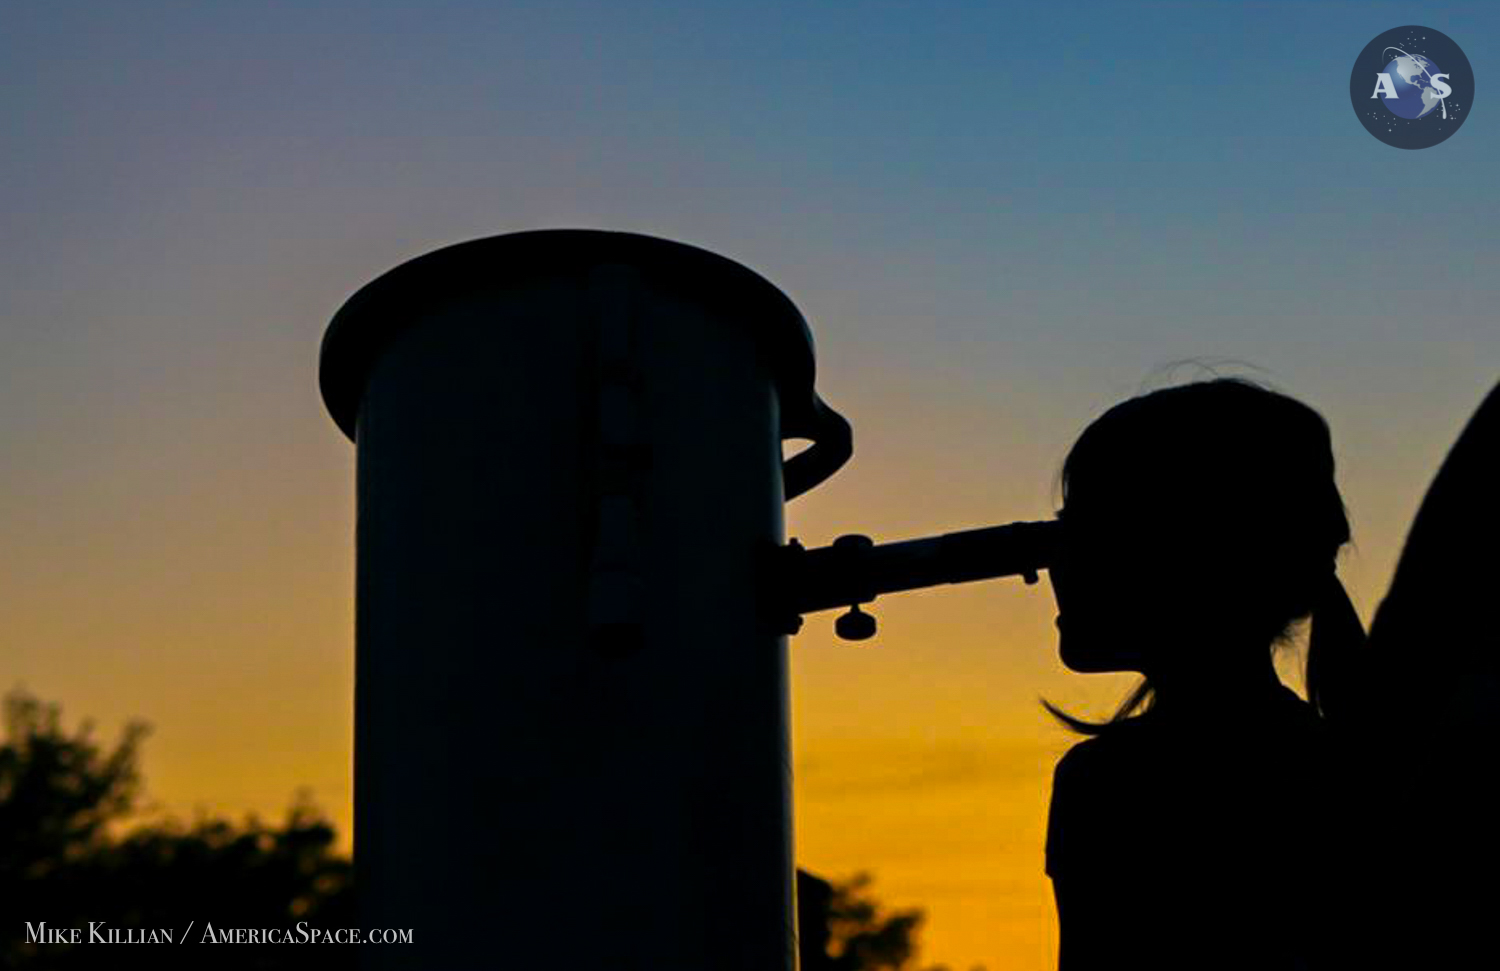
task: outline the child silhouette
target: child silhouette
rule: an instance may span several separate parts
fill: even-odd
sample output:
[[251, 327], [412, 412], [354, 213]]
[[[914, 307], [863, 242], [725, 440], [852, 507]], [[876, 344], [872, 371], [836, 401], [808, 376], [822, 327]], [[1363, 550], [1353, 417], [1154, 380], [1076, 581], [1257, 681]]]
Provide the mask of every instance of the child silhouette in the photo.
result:
[[[1335, 881], [1345, 870], [1341, 762], [1328, 719], [1340, 711], [1339, 673], [1363, 647], [1365, 632], [1336, 574], [1336, 555], [1350, 537], [1326, 423], [1311, 407], [1242, 378], [1218, 378], [1154, 391], [1116, 405], [1086, 428], [1063, 463], [1062, 543], [1049, 573], [1058, 607], [1059, 651], [1064, 665], [1077, 672], [1140, 672], [1145, 679], [1106, 723], [1090, 723], [1042, 703], [1070, 728], [1090, 737], [1072, 747], [1056, 765], [1048, 822], [1045, 870], [1053, 880], [1060, 928], [1059, 971], [1130, 967], [1287, 969], [1337, 966], [1329, 902], [1341, 896]], [[1279, 681], [1271, 652], [1289, 642], [1310, 616], [1306, 702]]]

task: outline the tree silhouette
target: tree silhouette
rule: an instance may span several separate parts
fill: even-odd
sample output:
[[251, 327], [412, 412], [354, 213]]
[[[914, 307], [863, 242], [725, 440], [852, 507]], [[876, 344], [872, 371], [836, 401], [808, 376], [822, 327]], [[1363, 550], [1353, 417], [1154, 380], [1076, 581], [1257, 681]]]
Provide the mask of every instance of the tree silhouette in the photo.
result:
[[[88, 930], [91, 921], [119, 931], [170, 928], [182, 936], [193, 919], [199, 936], [206, 923], [229, 928], [290, 928], [302, 919], [321, 927], [353, 927], [350, 862], [332, 852], [336, 833], [304, 796], [294, 801], [282, 826], [267, 826], [252, 816], [240, 825], [218, 818], [201, 818], [190, 824], [171, 819], [139, 825], [126, 834], [114, 832], [139, 811], [139, 745], [149, 729], [143, 721], [128, 722], [114, 747], [106, 751], [93, 738], [88, 720], [71, 734], [62, 729], [59, 709], [17, 689], [3, 699], [5, 741], [0, 747], [0, 899], [10, 920], [0, 939], [0, 967], [95, 968], [121, 953], [96, 951], [96, 945], [28, 943], [26, 923]], [[352, 968], [356, 947], [283, 947], [228, 944], [214, 947], [213, 965], [225, 969]]]
[[[916, 971], [917, 933], [926, 917], [920, 907], [887, 912], [868, 890], [873, 877], [863, 870], [842, 881], [830, 882], [799, 868], [797, 875], [800, 971]], [[922, 971], [948, 971], [946, 966], [934, 965]]]
[[[171, 928], [180, 941], [190, 920], [196, 923], [189, 944], [199, 942], [205, 923], [224, 928], [293, 928], [301, 921], [323, 929], [357, 927], [350, 860], [333, 852], [337, 832], [304, 795], [294, 800], [281, 826], [266, 825], [252, 815], [241, 824], [210, 816], [186, 823], [173, 819], [139, 822], [140, 746], [150, 728], [139, 719], [128, 722], [113, 748], [100, 747], [87, 719], [71, 734], [62, 728], [59, 706], [14, 688], [3, 700], [4, 743], [0, 745], [0, 907], [11, 920], [0, 936], [0, 967], [67, 969], [101, 966], [121, 952], [91, 950], [92, 944], [28, 944], [25, 924], [87, 929], [92, 921], [123, 931]], [[922, 909], [886, 911], [869, 892], [870, 874], [862, 872], [836, 884], [799, 869], [797, 875], [801, 971], [914, 971]], [[215, 945], [212, 964], [227, 971], [354, 967], [358, 947]], [[159, 967], [167, 953], [202, 967], [202, 952], [151, 950], [151, 962]]]

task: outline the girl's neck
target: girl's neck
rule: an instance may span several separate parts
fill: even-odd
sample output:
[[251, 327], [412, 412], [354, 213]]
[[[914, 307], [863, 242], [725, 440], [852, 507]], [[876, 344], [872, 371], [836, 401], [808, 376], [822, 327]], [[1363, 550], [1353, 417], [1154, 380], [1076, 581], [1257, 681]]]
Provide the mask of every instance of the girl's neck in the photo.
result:
[[1146, 673], [1152, 684], [1155, 697], [1151, 709], [1164, 714], [1198, 714], [1264, 707], [1285, 689], [1267, 654], [1262, 663], [1231, 667], [1176, 667]]

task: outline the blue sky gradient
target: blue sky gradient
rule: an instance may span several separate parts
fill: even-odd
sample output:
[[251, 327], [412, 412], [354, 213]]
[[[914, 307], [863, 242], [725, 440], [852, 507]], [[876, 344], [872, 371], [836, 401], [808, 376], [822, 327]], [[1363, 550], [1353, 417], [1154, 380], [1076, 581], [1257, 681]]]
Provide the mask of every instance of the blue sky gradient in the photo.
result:
[[[854, 530], [889, 539], [1050, 514], [1057, 466], [1083, 424], [1119, 398], [1170, 378], [1166, 366], [1185, 359], [1241, 361], [1329, 417], [1357, 539], [1343, 573], [1368, 618], [1435, 465], [1498, 372], [1496, 112], [1489, 102], [1500, 40], [1500, 9], [1485, 3], [452, 3], [10, 4], [0, 15], [0, 489], [0, 674], [110, 726], [133, 714], [155, 721], [146, 778], [165, 806], [277, 812], [302, 783], [347, 824], [352, 649], [353, 453], [323, 412], [315, 381], [318, 340], [335, 308], [364, 282], [413, 255], [465, 238], [553, 225], [628, 229], [688, 241], [744, 261], [789, 292], [814, 327], [822, 394], [855, 422], [857, 456], [844, 472], [788, 509], [789, 532], [811, 545]], [[1052, 656], [1050, 595], [991, 583], [882, 601], [882, 647], [854, 653], [813, 620], [794, 645], [800, 859], [831, 874], [870, 867], [896, 903], [930, 907], [929, 958], [999, 968], [1045, 965], [1051, 916], [1038, 839], [1050, 764], [1070, 741], [1038, 714], [1037, 693], [1100, 713], [1129, 680], [1069, 676]], [[1415, 152], [1388, 148], [1362, 130], [1346, 98], [1352, 59], [1374, 35], [1409, 22], [1442, 29], [1467, 52], [1478, 90], [1464, 128], [1439, 146]], [[926, 797], [899, 780], [848, 778], [831, 769], [869, 751], [892, 753], [892, 765], [956, 765], [954, 788]]]

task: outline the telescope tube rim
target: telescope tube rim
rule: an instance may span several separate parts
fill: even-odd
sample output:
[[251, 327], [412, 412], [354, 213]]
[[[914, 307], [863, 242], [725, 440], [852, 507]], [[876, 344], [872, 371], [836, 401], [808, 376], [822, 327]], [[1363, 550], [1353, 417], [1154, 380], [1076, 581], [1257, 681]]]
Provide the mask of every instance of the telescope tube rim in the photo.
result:
[[335, 314], [324, 334], [319, 357], [319, 384], [323, 401], [338, 428], [352, 441], [357, 441], [358, 415], [369, 373], [391, 339], [418, 319], [423, 303], [435, 303], [468, 286], [491, 285], [536, 272], [576, 271], [581, 274], [596, 264], [617, 262], [631, 265], [646, 275], [670, 280], [673, 287], [712, 301], [717, 311], [754, 327], [779, 395], [782, 437], [800, 437], [817, 416], [818, 402], [814, 392], [815, 350], [810, 327], [789, 297], [763, 276], [734, 260], [689, 244], [631, 232], [577, 228], [530, 230], [479, 238], [449, 245], [406, 261], [369, 282], [350, 296]]

